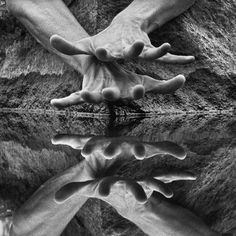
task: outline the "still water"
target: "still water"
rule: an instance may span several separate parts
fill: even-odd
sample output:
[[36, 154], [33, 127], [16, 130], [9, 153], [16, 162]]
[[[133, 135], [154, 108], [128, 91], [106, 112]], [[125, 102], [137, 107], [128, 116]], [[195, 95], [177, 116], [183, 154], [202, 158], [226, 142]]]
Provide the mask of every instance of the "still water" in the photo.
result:
[[139, 119], [120, 118], [115, 120], [107, 118], [85, 118], [61, 115], [0, 113], [0, 235], [21, 236], [95, 235], [100, 236], [136, 235], [169, 236], [191, 235], [195, 236], [228, 235], [235, 235], [236, 229], [236, 119], [233, 114], [224, 115], [175, 116], [160, 116], [151, 118]]

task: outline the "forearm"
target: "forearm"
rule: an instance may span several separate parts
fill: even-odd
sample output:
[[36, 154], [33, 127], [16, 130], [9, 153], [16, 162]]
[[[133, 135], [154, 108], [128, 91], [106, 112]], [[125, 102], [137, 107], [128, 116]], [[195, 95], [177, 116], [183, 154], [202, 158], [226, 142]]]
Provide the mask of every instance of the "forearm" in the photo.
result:
[[86, 32], [80, 25], [64, 3], [60, 0], [8, 0], [7, 3], [8, 8], [11, 13], [16, 16], [19, 20], [35, 38], [38, 42], [42, 44], [45, 48], [54, 53], [58, 55], [68, 64], [72, 66], [77, 70], [81, 71], [82, 63], [81, 59], [86, 56], [67, 56], [59, 52], [53, 48], [50, 44], [50, 37], [54, 34], [60, 35], [70, 41], [76, 41], [89, 36]]
[[170, 20], [181, 14], [194, 4], [195, 0], [145, 0], [147, 1], [139, 0], [134, 0], [127, 8], [120, 13], [117, 17], [120, 17], [125, 20], [129, 20], [137, 22], [141, 26], [144, 31], [148, 33], [157, 28], [161, 26]]
[[83, 205], [87, 201], [88, 197], [83, 196], [76, 194], [66, 201], [60, 204], [55, 201], [55, 193], [63, 186], [69, 182], [74, 181], [80, 181], [86, 180], [91, 178], [87, 173], [85, 165], [85, 162], [82, 162], [77, 165], [56, 176], [49, 180], [38, 189], [25, 204], [23, 204], [19, 210], [14, 214], [12, 227], [10, 236], [19, 236], [42, 235], [60, 235], [66, 226]]
[[161, 235], [166, 236], [170, 235], [183, 236], [189, 236], [187, 235], [196, 236], [217, 236], [221, 235], [215, 232], [214, 232], [208, 227], [196, 216], [186, 209], [168, 202], [162, 198], [156, 198], [154, 193], [145, 204], [139, 204], [136, 208], [132, 215], [131, 213], [127, 218], [134, 223], [147, 234], [151, 236]]

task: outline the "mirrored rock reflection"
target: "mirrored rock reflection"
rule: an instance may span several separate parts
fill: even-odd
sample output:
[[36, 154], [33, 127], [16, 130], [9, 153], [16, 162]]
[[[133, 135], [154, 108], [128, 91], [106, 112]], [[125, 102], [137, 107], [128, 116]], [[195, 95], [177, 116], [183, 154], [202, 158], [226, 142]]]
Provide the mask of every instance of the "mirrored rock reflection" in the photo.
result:
[[168, 183], [179, 181], [194, 181], [196, 178], [193, 174], [183, 170], [181, 171], [172, 169], [167, 171], [151, 171], [155, 166], [150, 166], [150, 175], [132, 178], [128, 177], [120, 176], [118, 172], [124, 165], [128, 165], [134, 161], [139, 161], [141, 166], [144, 160], [148, 161], [161, 156], [171, 156], [179, 161], [184, 161], [186, 154], [183, 148], [175, 143], [167, 141], [157, 142], [144, 142], [134, 137], [110, 137], [96, 136], [92, 137], [76, 135], [64, 135], [60, 134], [51, 139], [54, 145], [67, 145], [74, 149], [79, 150], [84, 158], [81, 162], [47, 181], [26, 201], [14, 215], [9, 235], [14, 236], [33, 235], [37, 236], [46, 235], [57, 236], [61, 234], [69, 222], [89, 198], [94, 198], [99, 199], [107, 203], [114, 208], [119, 215], [133, 223], [148, 235], [174, 235], [178, 236], [183, 235], [220, 235], [215, 232], [211, 231], [200, 219], [188, 210], [168, 200], [174, 194]]

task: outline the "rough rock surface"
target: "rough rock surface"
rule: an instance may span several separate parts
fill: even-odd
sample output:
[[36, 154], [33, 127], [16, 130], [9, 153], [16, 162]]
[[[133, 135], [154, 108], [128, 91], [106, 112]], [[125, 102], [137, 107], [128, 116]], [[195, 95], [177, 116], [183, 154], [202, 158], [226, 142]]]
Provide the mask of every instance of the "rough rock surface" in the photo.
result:
[[[174, 53], [195, 55], [197, 59], [195, 63], [183, 66], [175, 65], [169, 65], [153, 62], [135, 62], [126, 63], [125, 67], [142, 74], [147, 74], [159, 79], [168, 79], [180, 73], [186, 74], [187, 80], [185, 87], [172, 95], [157, 95], [149, 94], [143, 99], [136, 102], [128, 103], [123, 102], [112, 105], [107, 104], [75, 106], [67, 110], [88, 112], [122, 114], [137, 112], [171, 112], [230, 109], [235, 105], [236, 93], [236, 65], [235, 61], [236, 49], [235, 43], [236, 39], [235, 29], [236, 21], [236, 2], [231, 0], [198, 0], [190, 10], [151, 34], [153, 44], [158, 45], [164, 42], [172, 43]], [[30, 36], [19, 22], [5, 11], [4, 4], [0, 9], [0, 107], [32, 109], [36, 108], [47, 109], [53, 109], [49, 103], [50, 99], [66, 95], [80, 88], [82, 77], [65, 65], [58, 59], [49, 53]], [[131, 0], [85, 0], [75, 1], [66, 1], [74, 14], [87, 31], [92, 35], [104, 29], [115, 15], [128, 4]]]
[[[212, 228], [222, 233], [231, 231], [236, 236], [236, 201], [235, 197], [236, 191], [236, 161], [235, 157], [236, 151], [236, 124], [235, 117], [230, 116], [216, 117], [195, 116], [191, 117], [185, 116], [157, 117], [153, 119], [127, 120], [117, 120], [112, 123], [108, 120], [98, 119], [93, 119], [59, 116], [24, 114], [0, 114], [0, 192], [0, 203], [2, 199], [12, 209], [18, 208], [38, 187], [48, 179], [80, 161], [81, 157], [79, 152], [68, 147], [52, 145], [50, 139], [57, 133], [62, 133], [86, 135], [105, 135], [132, 136], [139, 137], [144, 140], [156, 142], [166, 140], [175, 142], [182, 146], [188, 154], [186, 159], [182, 161], [166, 156], [143, 161], [142, 165], [137, 161], [125, 162], [119, 174], [123, 176], [141, 177], [150, 174], [150, 166], [152, 171], [159, 169], [169, 169], [190, 171], [196, 174], [198, 180], [191, 182], [174, 183], [172, 186], [175, 194], [174, 201], [196, 213]], [[136, 226], [121, 218], [106, 204], [97, 200], [90, 200], [79, 212], [66, 230], [69, 236], [76, 235], [95, 235], [108, 236], [112, 235], [123, 236], [131, 235], [139, 236], [144, 235]]]

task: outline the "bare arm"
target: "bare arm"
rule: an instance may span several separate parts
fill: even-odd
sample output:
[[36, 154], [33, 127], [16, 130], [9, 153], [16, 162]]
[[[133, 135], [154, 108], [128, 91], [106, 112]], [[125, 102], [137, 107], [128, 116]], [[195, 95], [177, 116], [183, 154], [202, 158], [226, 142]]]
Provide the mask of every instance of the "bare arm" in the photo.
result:
[[139, 0], [134, 0], [129, 6], [120, 13], [117, 17], [121, 17], [125, 20], [129, 20], [133, 21], [138, 22], [144, 31], [148, 33], [161, 26], [170, 20], [176, 17], [185, 11], [194, 4], [195, 0], [145, 0], [147, 1]]
[[83, 60], [80, 59], [84, 56], [68, 56], [59, 52], [53, 48], [50, 44], [50, 38], [53, 34], [57, 34], [68, 39], [72, 41], [80, 40], [84, 38], [89, 36], [86, 32], [81, 26], [64, 3], [62, 0], [7, 0], [7, 6], [9, 10], [13, 15], [19, 19], [19, 20], [35, 38], [38, 42], [42, 44], [45, 48], [54, 53], [58, 55], [67, 63], [81, 72]]
[[61, 234], [66, 226], [83, 205], [87, 200], [89, 198], [79, 195], [75, 195], [71, 198], [64, 204], [57, 204], [55, 200], [55, 193], [64, 185], [69, 182], [74, 181], [80, 181], [87, 180], [91, 178], [86, 169], [87, 169], [84, 160], [77, 165], [67, 170], [63, 173], [49, 180], [38, 189], [21, 207], [13, 216], [13, 222], [10, 234], [10, 236], [43, 236], [48, 235], [53, 236], [57, 236]]
[[[78, 41], [74, 41], [60, 35], [60, 37], [55, 36], [52, 40], [55, 40], [54, 47], [58, 50], [68, 55], [84, 54], [83, 50], [86, 45], [89, 49], [89, 53], [96, 56], [100, 61], [110, 61], [123, 58], [129, 59], [138, 57], [143, 59], [152, 60], [158, 60], [166, 63], [185, 64], [194, 61], [194, 56], [178, 56], [169, 54], [170, 48], [171, 47], [169, 43], [164, 43], [159, 47], [154, 47], [151, 42], [147, 34], [184, 12], [196, 1], [194, 0], [146, 0], [148, 1], [140, 0], [134, 0], [130, 5], [115, 17], [107, 28], [98, 34], [93, 36], [88, 40]], [[89, 48], [87, 45], [93, 45]]]

